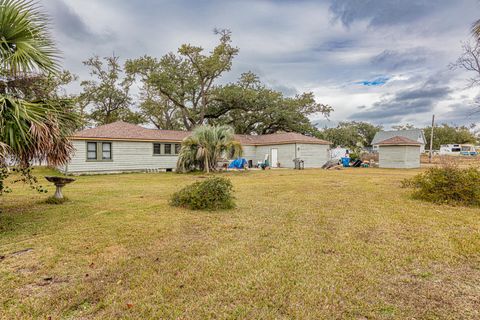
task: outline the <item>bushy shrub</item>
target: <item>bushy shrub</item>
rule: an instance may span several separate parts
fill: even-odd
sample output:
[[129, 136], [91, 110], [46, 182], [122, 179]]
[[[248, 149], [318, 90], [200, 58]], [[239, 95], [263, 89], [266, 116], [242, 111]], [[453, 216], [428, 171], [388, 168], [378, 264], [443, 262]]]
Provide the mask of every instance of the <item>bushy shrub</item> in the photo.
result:
[[402, 182], [403, 187], [410, 187], [414, 189], [413, 196], [418, 199], [424, 200], [436, 203], [442, 203], [455, 205], [480, 206], [480, 171], [476, 168], [471, 167], [462, 169], [454, 165], [443, 165], [445, 166], [431, 168], [424, 172]]
[[232, 191], [233, 187], [231, 182], [229, 179], [222, 177], [213, 177], [202, 181], [196, 182], [185, 187], [172, 195], [170, 202], [171, 206], [184, 207], [193, 210], [208, 210], [229, 209], [235, 207]]

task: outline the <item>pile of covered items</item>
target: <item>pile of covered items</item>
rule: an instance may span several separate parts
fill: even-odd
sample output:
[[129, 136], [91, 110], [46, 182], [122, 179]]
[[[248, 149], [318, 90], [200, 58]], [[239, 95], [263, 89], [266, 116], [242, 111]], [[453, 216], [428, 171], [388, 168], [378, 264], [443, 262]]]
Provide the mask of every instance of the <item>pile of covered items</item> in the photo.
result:
[[247, 169], [248, 167], [248, 163], [246, 159], [244, 158], [238, 158], [234, 160], [228, 165], [228, 169], [235, 169], [240, 170]]
[[370, 154], [363, 154], [358, 158], [350, 158], [351, 153], [349, 149], [340, 147], [335, 148], [330, 150], [330, 154], [331, 160], [327, 161], [322, 167], [323, 169], [338, 170], [345, 167], [373, 167], [378, 166], [374, 159], [369, 158], [364, 156]]

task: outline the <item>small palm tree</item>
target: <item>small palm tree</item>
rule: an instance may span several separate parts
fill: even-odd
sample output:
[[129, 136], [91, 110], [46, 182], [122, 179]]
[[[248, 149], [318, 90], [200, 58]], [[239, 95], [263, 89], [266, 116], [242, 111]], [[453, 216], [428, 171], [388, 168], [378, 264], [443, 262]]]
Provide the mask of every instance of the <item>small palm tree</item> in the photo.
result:
[[47, 17], [39, 10], [39, 6], [35, 2], [27, 0], [0, 0], [0, 166], [6, 167], [6, 158], [14, 159], [24, 168], [28, 167], [32, 159], [46, 160], [53, 165], [65, 164], [69, 160], [72, 147], [68, 139], [74, 129], [78, 118], [72, 113], [67, 111], [66, 101], [50, 101], [46, 100], [26, 101], [21, 92], [15, 89], [15, 80], [21, 78], [33, 78], [41, 74], [50, 74], [58, 72], [58, 52], [50, 36], [48, 26], [49, 22]]
[[182, 142], [182, 146], [177, 163], [177, 171], [182, 172], [186, 172], [198, 169], [208, 172], [216, 170], [218, 160], [224, 157], [230, 159], [240, 157], [243, 151], [240, 143], [234, 140], [234, 133], [233, 128], [226, 126], [210, 126], [206, 125], [195, 128], [191, 135], [185, 138]]

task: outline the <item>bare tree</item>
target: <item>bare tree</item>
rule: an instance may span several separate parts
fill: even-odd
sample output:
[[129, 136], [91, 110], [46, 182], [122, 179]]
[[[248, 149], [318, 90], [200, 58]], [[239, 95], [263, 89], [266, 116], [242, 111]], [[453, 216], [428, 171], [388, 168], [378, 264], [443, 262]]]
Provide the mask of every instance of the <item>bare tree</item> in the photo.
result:
[[463, 69], [471, 72], [474, 74], [468, 79], [469, 87], [472, 87], [480, 85], [480, 41], [475, 41], [473, 45], [471, 42], [464, 42], [462, 46], [463, 52], [461, 56], [454, 63], [450, 64], [450, 69]]

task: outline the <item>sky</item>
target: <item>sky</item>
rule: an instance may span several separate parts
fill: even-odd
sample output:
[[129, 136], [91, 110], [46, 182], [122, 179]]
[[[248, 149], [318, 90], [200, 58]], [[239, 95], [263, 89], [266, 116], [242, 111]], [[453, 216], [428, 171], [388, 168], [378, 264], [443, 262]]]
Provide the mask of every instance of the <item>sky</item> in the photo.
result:
[[[469, 88], [467, 80], [471, 75], [464, 71], [448, 67], [462, 53], [462, 42], [470, 40], [470, 25], [480, 17], [480, 0], [204, 0], [44, 0], [40, 2], [51, 17], [54, 37], [63, 54], [63, 67], [79, 75], [80, 80], [89, 78], [88, 71], [81, 62], [93, 55], [108, 56], [115, 54], [123, 60], [148, 55], [160, 57], [169, 52], [175, 52], [182, 43], [189, 43], [210, 50], [219, 41], [213, 33], [213, 28], [226, 28], [232, 31], [233, 44], [241, 49], [234, 61], [232, 70], [223, 76], [221, 83], [234, 82], [242, 72], [253, 71], [269, 86], [290, 96], [307, 91], [314, 92], [317, 102], [331, 105], [334, 109], [328, 120], [318, 114], [311, 118], [319, 126], [334, 126], [340, 121], [368, 121], [388, 128], [398, 124], [428, 125], [434, 113], [439, 124], [464, 125], [480, 122], [480, 112], [475, 112], [475, 100], [479, 88]], [[78, 90], [78, 83], [69, 89]]]

